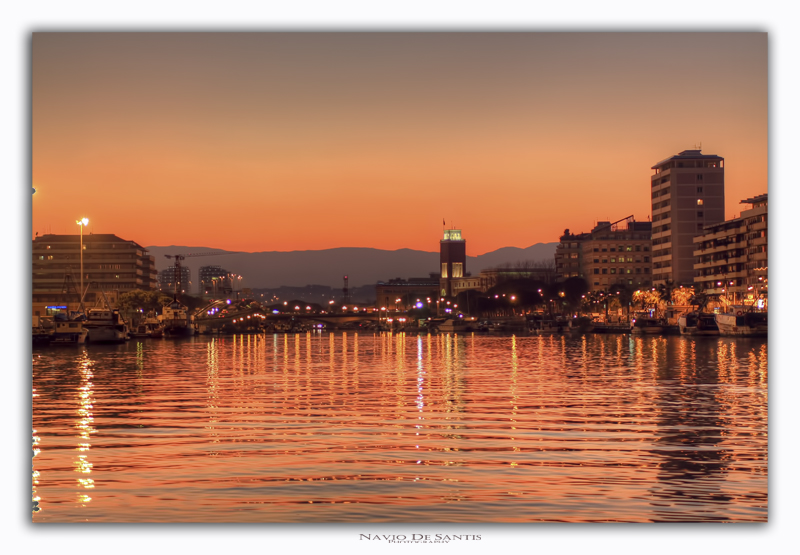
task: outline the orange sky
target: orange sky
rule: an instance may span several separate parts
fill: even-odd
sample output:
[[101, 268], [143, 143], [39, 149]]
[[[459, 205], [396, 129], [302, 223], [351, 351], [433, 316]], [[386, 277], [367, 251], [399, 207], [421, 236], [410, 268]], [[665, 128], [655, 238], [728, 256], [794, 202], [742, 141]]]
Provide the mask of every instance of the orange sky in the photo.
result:
[[247, 251], [303, 250], [350, 246], [437, 251], [442, 218], [463, 230], [470, 256], [505, 247], [557, 241], [562, 230], [588, 231], [596, 220], [616, 220], [632, 214], [643, 221], [650, 213], [649, 178], [652, 164], [702, 142], [703, 152], [725, 157], [727, 217], [739, 213], [739, 200], [767, 191], [767, 35], [763, 33], [140, 33], [34, 33], [32, 50], [33, 232], [77, 233], [76, 218], [88, 216], [90, 232], [115, 234], [146, 246], [175, 244]]

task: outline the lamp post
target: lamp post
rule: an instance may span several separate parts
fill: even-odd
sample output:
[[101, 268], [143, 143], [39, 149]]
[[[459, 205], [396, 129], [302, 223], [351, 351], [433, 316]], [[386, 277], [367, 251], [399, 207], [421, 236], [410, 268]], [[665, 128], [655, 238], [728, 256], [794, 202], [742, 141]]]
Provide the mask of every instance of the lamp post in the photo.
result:
[[83, 265], [83, 248], [82, 241], [83, 229], [89, 222], [88, 218], [83, 218], [76, 221], [80, 228], [80, 289], [79, 294], [81, 305], [83, 300], [83, 280], [84, 276]]

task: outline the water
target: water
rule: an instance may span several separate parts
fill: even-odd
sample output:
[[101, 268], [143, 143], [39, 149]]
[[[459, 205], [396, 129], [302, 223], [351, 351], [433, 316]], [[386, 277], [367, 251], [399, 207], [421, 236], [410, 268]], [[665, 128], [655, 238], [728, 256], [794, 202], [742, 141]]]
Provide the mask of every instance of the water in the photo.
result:
[[33, 522], [298, 522], [765, 521], [767, 517], [767, 340], [606, 335], [531, 337], [464, 335], [415, 336], [398, 334], [313, 333], [293, 335], [198, 337], [180, 340], [133, 340], [123, 345], [34, 350], [33, 355], [33, 496], [39, 501]]

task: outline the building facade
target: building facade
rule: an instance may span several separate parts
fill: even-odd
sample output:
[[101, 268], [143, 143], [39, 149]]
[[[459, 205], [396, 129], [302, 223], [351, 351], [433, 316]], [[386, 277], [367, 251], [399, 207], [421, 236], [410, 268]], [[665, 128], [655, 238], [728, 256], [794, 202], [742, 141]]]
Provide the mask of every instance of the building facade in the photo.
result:
[[417, 302], [423, 302], [427, 308], [430, 304], [434, 306], [439, 297], [440, 280], [438, 274], [432, 274], [427, 278], [392, 279], [386, 282], [378, 282], [376, 286], [376, 308], [380, 309], [404, 311], [413, 308]]
[[230, 272], [218, 265], [207, 265], [199, 267], [198, 274], [198, 282], [201, 294], [225, 293], [230, 292], [231, 288], [230, 281], [227, 277]]
[[694, 267], [696, 274], [694, 278], [695, 290], [710, 295], [718, 295], [724, 297], [730, 304], [748, 304], [767, 297], [768, 287], [767, 227], [768, 204], [767, 193], [743, 200], [741, 204], [750, 205], [738, 217], [705, 227], [702, 234], [694, 239], [696, 261]]
[[694, 237], [703, 233], [704, 227], [724, 221], [724, 159], [716, 155], [703, 155], [700, 150], [686, 150], [652, 165], [651, 188], [653, 259], [653, 284], [663, 284], [670, 280], [677, 285], [692, 285], [694, 281]]
[[555, 259], [555, 273], [557, 281], [562, 281], [572, 277], [585, 277], [584, 274], [583, 264], [584, 242], [591, 238], [591, 233], [582, 233], [576, 234], [570, 233], [570, 229], [566, 229], [560, 238], [560, 243], [556, 246]]
[[[160, 290], [166, 293], [172, 294], [175, 292], [176, 282], [175, 266], [171, 266], [158, 273], [158, 286]], [[190, 291], [191, 282], [190, 279], [190, 272], [189, 268], [185, 266], [180, 266], [181, 288], [181, 292], [186, 293]]]
[[32, 247], [33, 261], [32, 289], [33, 297], [33, 315], [44, 316], [60, 310], [77, 310], [80, 302], [81, 241], [83, 245], [83, 286], [86, 291], [84, 302], [90, 306], [102, 301], [102, 291], [111, 302], [121, 293], [134, 290], [157, 290], [157, 273], [154, 260], [143, 247], [132, 241], [126, 240], [112, 234], [99, 234], [77, 235], [61, 235], [48, 234], [34, 238]]
[[581, 273], [588, 283], [590, 291], [606, 291], [615, 284], [635, 289], [649, 288], [652, 284], [651, 222], [638, 222], [629, 218], [618, 223], [601, 222], [587, 235], [591, 236], [582, 242], [583, 249]]
[[468, 276], [466, 266], [466, 245], [465, 241], [462, 237], [461, 230], [453, 229], [444, 230], [443, 238], [440, 242], [440, 268], [441, 268], [439, 292], [442, 297], [450, 297], [454, 296], [452, 285], [452, 281]]

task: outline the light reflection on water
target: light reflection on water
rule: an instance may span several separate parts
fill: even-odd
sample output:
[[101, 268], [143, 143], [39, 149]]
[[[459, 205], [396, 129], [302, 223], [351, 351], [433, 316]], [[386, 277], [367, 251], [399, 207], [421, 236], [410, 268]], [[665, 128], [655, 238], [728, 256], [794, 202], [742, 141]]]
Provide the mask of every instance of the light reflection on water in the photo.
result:
[[767, 345], [766, 340], [714, 338], [602, 336], [496, 337], [473, 335], [358, 334], [353, 332], [132, 341], [122, 345], [33, 351], [34, 494], [40, 510], [32, 514], [35, 522], [99, 521], [334, 522], [445, 521], [451, 522], [610, 521], [764, 521], [767, 517]]

